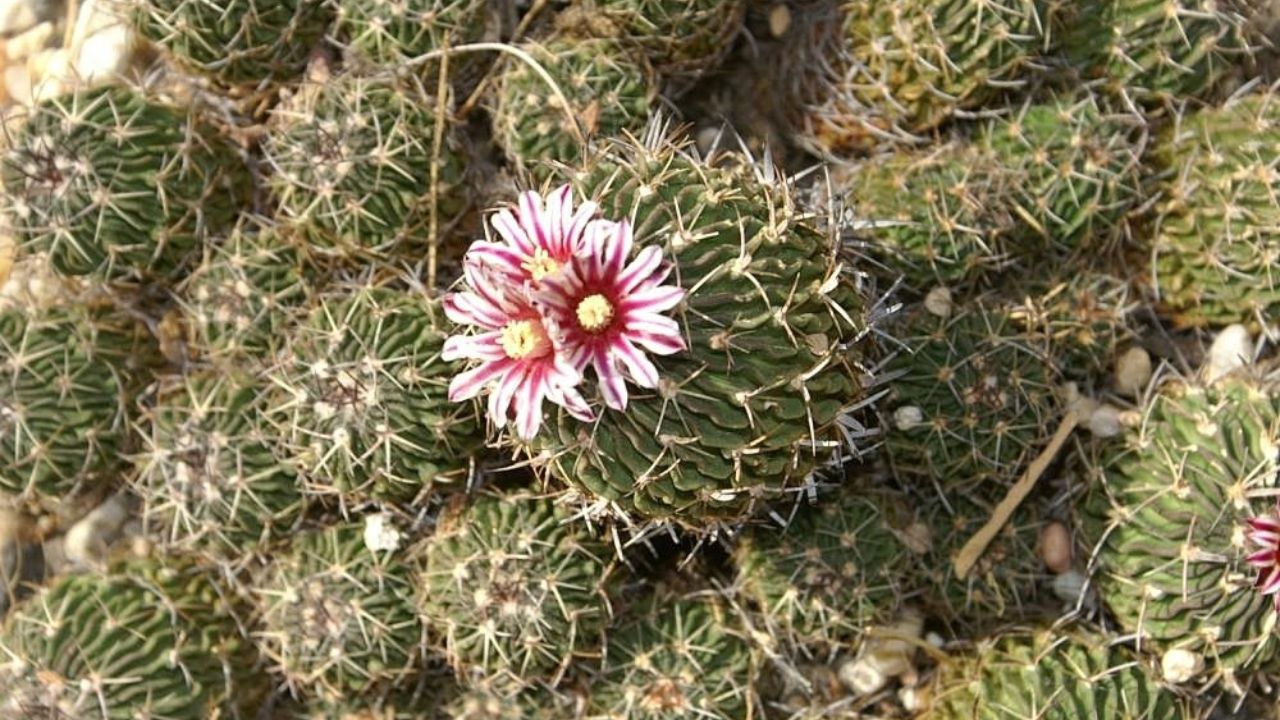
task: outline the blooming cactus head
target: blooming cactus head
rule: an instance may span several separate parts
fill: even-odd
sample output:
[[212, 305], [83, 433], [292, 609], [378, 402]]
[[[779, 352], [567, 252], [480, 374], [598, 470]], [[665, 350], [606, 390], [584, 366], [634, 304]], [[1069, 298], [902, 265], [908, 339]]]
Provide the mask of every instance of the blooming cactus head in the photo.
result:
[[452, 336], [444, 348], [444, 359], [471, 359], [481, 363], [452, 380], [450, 398], [464, 400], [487, 391], [489, 415], [500, 428], [514, 411], [517, 434], [524, 439], [535, 437], [541, 425], [543, 399], [565, 407], [573, 417], [590, 422], [595, 416], [577, 388], [588, 364], [595, 370], [606, 406], [620, 411], [627, 407], [626, 379], [644, 388], [657, 388], [660, 373], [645, 352], [667, 355], [687, 347], [676, 322], [661, 314], [678, 304], [685, 291], [663, 283], [669, 274], [659, 247], [646, 247], [629, 261], [634, 243], [631, 223], [595, 217], [597, 206], [589, 201], [574, 211], [570, 186], [562, 186], [545, 199], [532, 192], [523, 193], [515, 209], [501, 210], [491, 221], [502, 242], [482, 240], [474, 243], [464, 263], [465, 290], [448, 295], [443, 304], [452, 321], [480, 328], [479, 334]]
[[1256, 584], [1257, 589], [1265, 595], [1273, 595], [1276, 608], [1280, 611], [1280, 506], [1276, 515], [1251, 518], [1247, 520], [1248, 529], [1247, 534], [1248, 540], [1259, 548], [1247, 557], [1249, 564], [1258, 569], [1259, 573]]

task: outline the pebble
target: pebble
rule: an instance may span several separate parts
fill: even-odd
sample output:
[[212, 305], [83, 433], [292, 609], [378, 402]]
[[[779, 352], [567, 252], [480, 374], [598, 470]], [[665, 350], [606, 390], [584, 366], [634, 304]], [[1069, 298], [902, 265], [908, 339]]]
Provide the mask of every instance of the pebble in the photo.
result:
[[1114, 381], [1117, 392], [1132, 398], [1137, 398], [1143, 393], [1153, 374], [1152, 360], [1148, 352], [1143, 348], [1135, 346], [1130, 348], [1116, 360], [1114, 372]]
[[1215, 382], [1234, 371], [1252, 363], [1255, 349], [1253, 340], [1247, 328], [1239, 323], [1223, 328], [1215, 338], [1201, 368], [1205, 381], [1210, 383]]
[[23, 32], [34, 26], [40, 21], [39, 4], [26, 0], [0, 0], [0, 35], [12, 35]]
[[924, 299], [923, 303], [926, 310], [937, 317], [946, 318], [951, 315], [954, 305], [953, 297], [951, 291], [945, 286], [938, 286], [931, 289]]
[[1041, 529], [1039, 541], [1039, 553], [1042, 560], [1050, 571], [1056, 574], [1060, 574], [1070, 569], [1073, 557], [1072, 541], [1070, 531], [1064, 523], [1057, 521], [1051, 521]]
[[838, 672], [839, 678], [850, 690], [859, 695], [867, 695], [878, 691], [892, 679], [901, 676], [915, 676], [914, 658], [917, 648], [913, 641], [921, 636], [923, 629], [923, 617], [918, 613], [908, 610], [903, 612], [898, 621], [892, 625], [881, 629], [883, 633], [870, 636], [865, 642], [857, 658], [843, 663]]
[[118, 494], [109, 498], [70, 528], [64, 537], [63, 552], [67, 563], [78, 568], [91, 568], [100, 566], [106, 559], [109, 549], [121, 536], [122, 530], [129, 519], [129, 509], [126, 496]]
[[1203, 656], [1198, 653], [1182, 648], [1171, 648], [1162, 655], [1161, 662], [1161, 671], [1163, 679], [1168, 683], [1179, 684], [1190, 681], [1204, 669], [1205, 663]]
[[45, 21], [5, 41], [3, 45], [5, 59], [12, 62], [26, 58], [49, 45], [54, 36], [55, 28], [52, 22]]

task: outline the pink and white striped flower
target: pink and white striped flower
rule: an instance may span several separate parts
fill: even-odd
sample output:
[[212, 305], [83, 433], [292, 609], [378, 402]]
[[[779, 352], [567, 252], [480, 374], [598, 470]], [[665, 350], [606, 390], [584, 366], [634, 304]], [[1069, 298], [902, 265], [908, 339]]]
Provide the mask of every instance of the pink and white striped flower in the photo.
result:
[[488, 415], [498, 427], [505, 426], [513, 410], [517, 434], [524, 439], [532, 439], [540, 429], [544, 398], [562, 406], [576, 417], [585, 421], [594, 419], [593, 413], [575, 387], [582, 379], [581, 373], [555, 345], [542, 317], [529, 298], [527, 284], [510, 282], [502, 273], [492, 271], [474, 262], [463, 263], [467, 290], [448, 294], [442, 301], [446, 315], [455, 323], [479, 327], [479, 334], [451, 336], [447, 339], [441, 357], [448, 361], [462, 359], [481, 361], [479, 365], [458, 375], [451, 382], [448, 395], [451, 401], [467, 400], [488, 390]]
[[627, 379], [644, 388], [657, 388], [659, 371], [646, 354], [669, 355], [687, 348], [677, 322], [662, 314], [676, 306], [685, 297], [683, 288], [663, 284], [671, 270], [663, 263], [660, 247], [646, 246], [628, 264], [633, 245], [633, 231], [629, 221], [594, 220], [587, 227], [582, 250], [558, 275], [545, 277], [534, 296], [561, 348], [574, 368], [581, 373], [588, 364], [594, 368], [607, 407], [624, 410], [628, 402]]
[[467, 255], [468, 262], [476, 262], [502, 273], [510, 281], [518, 284], [528, 281], [536, 285], [545, 277], [559, 272], [582, 247], [585, 230], [599, 209], [596, 203], [588, 201], [574, 210], [571, 186], [565, 185], [551, 192], [545, 199], [534, 191], [522, 192], [515, 207], [501, 210], [490, 221], [502, 241], [479, 240], [473, 243]]
[[1261, 548], [1247, 557], [1248, 563], [1258, 569], [1259, 573], [1256, 583], [1257, 588], [1263, 595], [1273, 595], [1276, 608], [1280, 612], [1280, 517], [1274, 515], [1248, 519], [1247, 540]]

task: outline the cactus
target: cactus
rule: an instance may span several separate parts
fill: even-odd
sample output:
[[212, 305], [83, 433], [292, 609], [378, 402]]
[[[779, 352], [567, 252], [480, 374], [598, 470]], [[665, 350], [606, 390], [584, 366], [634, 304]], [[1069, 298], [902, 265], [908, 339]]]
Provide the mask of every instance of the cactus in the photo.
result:
[[[440, 228], [464, 211], [468, 199], [462, 182], [464, 158], [451, 126], [449, 110], [408, 78], [366, 77], [348, 74], [322, 85], [303, 88], [294, 104], [277, 109], [264, 149], [275, 172], [270, 181], [280, 203], [280, 222], [299, 229], [315, 252], [342, 257], [355, 255], [378, 257], [407, 243], [422, 249], [430, 239], [433, 210]], [[435, 147], [437, 131], [441, 133], [438, 156]]]
[[259, 89], [295, 79], [303, 73], [311, 53], [320, 44], [333, 17], [331, 4], [325, 0], [272, 0], [265, 2], [250, 0], [133, 0], [133, 23], [141, 35], [165, 48], [180, 61], [226, 86]]
[[637, 248], [659, 245], [674, 264], [672, 276], [687, 293], [672, 315], [686, 337], [688, 350], [654, 360], [659, 389], [634, 393], [623, 412], [604, 408], [595, 422], [585, 423], [564, 411], [538, 441], [554, 476], [621, 510], [648, 519], [702, 528], [747, 517], [758, 504], [804, 482], [808, 474], [849, 442], [841, 417], [862, 400], [862, 375], [856, 368], [866, 300], [837, 263], [834, 237], [805, 221], [778, 187], [753, 176], [749, 170], [706, 167], [671, 144], [655, 149], [620, 143], [572, 178], [578, 195], [600, 203], [605, 218], [631, 218]]
[[204, 371], [188, 376], [170, 378], [163, 382], [146, 424], [146, 448], [137, 460], [139, 471], [133, 485], [145, 504], [144, 521], [156, 527], [167, 542], [182, 546], [209, 549], [232, 558], [286, 532], [302, 513], [302, 498], [293, 472], [277, 461], [270, 450], [270, 439], [263, 436], [259, 418], [266, 396], [259, 380], [243, 372]]
[[785, 529], [766, 526], [749, 528], [736, 553], [740, 589], [757, 605], [764, 622], [757, 625], [776, 639], [812, 646], [836, 646], [857, 641], [866, 626], [889, 618], [899, 603], [902, 580], [910, 571], [908, 550], [885, 523], [881, 508], [900, 501], [886, 493], [869, 493], [851, 487], [835, 497], [824, 498], [820, 507], [800, 509]]
[[112, 87], [57, 97], [35, 105], [5, 152], [0, 174], [5, 190], [4, 209], [20, 243], [26, 250], [49, 253], [53, 268], [66, 275], [93, 275], [110, 280], [171, 279], [181, 273], [208, 236], [226, 229], [247, 202], [253, 184], [237, 152], [195, 113], [157, 100], [141, 89]]
[[577, 164], [586, 154], [582, 143], [644, 129], [655, 97], [650, 69], [644, 59], [614, 39], [566, 36], [549, 39], [544, 43], [526, 43], [521, 46], [551, 77], [568, 106], [564, 105], [539, 73], [524, 62], [510, 60], [497, 75], [491, 97], [494, 139], [516, 167], [545, 179], [549, 163]]
[[380, 689], [404, 681], [420, 668], [424, 630], [414, 606], [411, 568], [392, 552], [367, 548], [362, 525], [344, 524], [295, 536], [288, 553], [276, 559], [258, 586], [264, 626], [262, 651], [276, 663], [292, 692], [333, 704], [349, 697], [371, 696]]
[[1058, 99], [1044, 104], [1026, 106], [1012, 116], [989, 123], [982, 140], [992, 155], [991, 165], [1012, 176], [1002, 185], [1008, 194], [1002, 201], [1011, 205], [1008, 211], [1019, 219], [1019, 231], [1032, 234], [1071, 251], [1095, 252], [1122, 237], [1124, 219], [1140, 199], [1141, 184], [1137, 173], [1142, 143], [1143, 118], [1137, 116], [1104, 112], [1094, 97], [1087, 95], [1077, 100]]
[[730, 51], [734, 36], [741, 32], [747, 2], [740, 0], [579, 0], [577, 8], [594, 22], [602, 18], [616, 26], [618, 35], [626, 42], [634, 45], [646, 56], [658, 75], [674, 90], [686, 90], [700, 77], [715, 68]]
[[593, 684], [586, 715], [587, 720], [610, 720], [615, 717], [630, 720], [672, 720], [695, 717], [710, 720], [735, 720], [749, 716], [751, 678], [756, 665], [749, 645], [730, 624], [725, 608], [713, 598], [671, 598], [659, 596], [641, 608], [610, 634], [603, 670]]
[[885, 368], [894, 378], [888, 407], [893, 415], [885, 439], [890, 462], [899, 476], [937, 483], [948, 493], [995, 485], [1002, 489], [1015, 478], [1021, 466], [1036, 454], [1058, 409], [1051, 385], [1054, 373], [1034, 336], [1026, 336], [1005, 312], [980, 300], [952, 308], [950, 316], [940, 317], [924, 308], [915, 309], [897, 333], [905, 347]]
[[1060, 601], [1049, 597], [1050, 574], [1036, 551], [1039, 535], [1048, 515], [1042, 502], [1033, 497], [1025, 500], [993, 539], [964, 579], [955, 575], [955, 561], [964, 546], [982, 529], [1003, 496], [993, 490], [957, 492], [931, 487], [910, 488], [909, 501], [915, 509], [915, 524], [905, 528], [914, 533], [922, 549], [918, 569], [902, 582], [904, 591], [920, 594], [919, 599], [933, 617], [944, 622], [956, 632], [989, 631], [993, 625], [1031, 616], [1056, 617], [1061, 609]]
[[1127, 281], [1108, 272], [1074, 264], [1042, 277], [1032, 277], [1015, 284], [1006, 293], [1012, 300], [1003, 304], [1014, 324], [1045, 347], [1052, 367], [1065, 379], [1086, 382], [1102, 376], [1110, 370], [1120, 346], [1136, 337], [1134, 316], [1139, 306], [1137, 294], [1129, 289]]
[[210, 717], [240, 717], [257, 710], [263, 698], [261, 679], [253, 674], [256, 655], [252, 645], [245, 640], [226, 590], [181, 560], [172, 567], [150, 560], [130, 562], [103, 575], [68, 575], [13, 610], [0, 633], [0, 711], [5, 717], [89, 720], [127, 720], [141, 717], [198, 720]]
[[944, 145], [928, 151], [899, 153], [860, 164], [842, 191], [858, 217], [868, 225], [857, 232], [869, 254], [880, 259], [894, 274], [903, 273], [912, 287], [921, 291], [938, 283], [958, 285], [976, 282], [1014, 260], [1043, 249], [1044, 242], [1031, 242], [1025, 253], [1011, 242], [1014, 221], [1008, 204], [1000, 201], [1007, 192], [1002, 185], [1007, 177], [990, 165], [991, 159], [968, 146]]
[[286, 329], [294, 307], [304, 304], [310, 293], [315, 276], [306, 270], [299, 250], [285, 242], [273, 227], [242, 222], [224, 242], [206, 248], [206, 257], [181, 284], [178, 295], [187, 326], [189, 347], [208, 361], [220, 366], [233, 365], [252, 357], [261, 357], [269, 351]]
[[1196, 717], [1174, 693], [1163, 688], [1143, 671], [1142, 661], [1122, 646], [1109, 646], [1105, 638], [1088, 631], [1033, 630], [1014, 630], [980, 642], [973, 651], [947, 660], [934, 680], [932, 706], [927, 717], [937, 720], [1011, 720], [1015, 718], [1036, 718], [1040, 720], [1179, 720]]
[[482, 495], [466, 508], [456, 508], [442, 520], [441, 525], [422, 551], [420, 599], [423, 615], [444, 635], [449, 662], [460, 670], [477, 667], [489, 676], [512, 677], [525, 681], [554, 674], [577, 656], [597, 647], [608, 619], [608, 597], [613, 578], [608, 563], [613, 551], [606, 542], [592, 537], [585, 527], [571, 525], [569, 511], [551, 500], [519, 495]]
[[448, 379], [459, 371], [457, 364], [442, 362], [440, 355], [447, 333], [438, 304], [424, 296], [382, 287], [347, 287], [322, 296], [286, 339], [285, 349], [269, 372], [269, 382], [281, 391], [265, 411], [278, 456], [292, 464], [309, 483], [308, 492], [324, 495], [343, 494], [352, 499], [371, 498], [405, 502], [441, 483], [453, 482], [467, 477], [471, 457], [481, 447], [484, 437], [475, 405], [447, 402]]
[[1247, 564], [1243, 530], [1246, 519], [1269, 513], [1280, 464], [1280, 400], [1272, 382], [1234, 376], [1213, 387], [1179, 383], [1167, 385], [1145, 410], [1143, 422], [1104, 450], [1091, 491], [1081, 504], [1082, 526], [1091, 547], [1096, 547], [1093, 565], [1096, 585], [1124, 631], [1137, 634], [1141, 648], [1161, 652], [1176, 647], [1201, 656], [1211, 667], [1213, 678], [1280, 665], [1280, 645], [1273, 630], [1276, 618], [1272, 600], [1253, 590], [1255, 573]]
[[1242, 16], [1231, 10], [1234, 0], [1055, 0], [1049, 4], [1048, 21], [1057, 37], [1060, 51], [1086, 80], [1101, 80], [1105, 88], [1144, 105], [1182, 102], [1189, 98], [1212, 96], [1224, 83], [1225, 79], [1244, 64], [1248, 53]]
[[[484, 0], [339, 0], [335, 34], [343, 38], [361, 59], [373, 67], [390, 67], [399, 65], [427, 52], [479, 41], [485, 37], [488, 3]], [[441, 62], [420, 63], [419, 74], [434, 89]], [[456, 77], [458, 65], [468, 63], [463, 56], [449, 59], [450, 75]]]
[[62, 501], [82, 491], [108, 487], [123, 463], [122, 455], [131, 448], [129, 425], [133, 396], [144, 385], [157, 354], [153, 339], [136, 323], [113, 312], [83, 309], [53, 309], [29, 314], [17, 309], [0, 314], [0, 385], [0, 457], [0, 493], [19, 495], [28, 500]]
[[446, 720], [562, 720], [579, 717], [569, 699], [561, 696], [538, 685], [530, 686], [489, 681], [484, 681], [472, 685], [461, 692], [442, 710]]
[[1280, 253], [1280, 202], [1275, 194], [1277, 165], [1280, 160], [1280, 102], [1274, 92], [1243, 96], [1224, 108], [1200, 111], [1176, 124], [1161, 139], [1153, 155], [1162, 195], [1155, 230], [1155, 284], [1162, 301], [1174, 311], [1179, 322], [1190, 325], [1222, 325], [1244, 321], [1267, 324], [1280, 312], [1280, 283], [1273, 270]]
[[890, 141], [911, 143], [962, 109], [976, 108], [1004, 93], [1008, 87], [1021, 81], [1021, 71], [1041, 48], [1044, 30], [1035, 0], [992, 3], [985, 0], [962, 0], [940, 3], [927, 0], [887, 3], [876, 0], [841, 0], [838, 12], [811, 24], [811, 33], [797, 33], [803, 46], [793, 50], [791, 59], [781, 64], [783, 80], [792, 86], [792, 120], [800, 146], [818, 155], [841, 157]]

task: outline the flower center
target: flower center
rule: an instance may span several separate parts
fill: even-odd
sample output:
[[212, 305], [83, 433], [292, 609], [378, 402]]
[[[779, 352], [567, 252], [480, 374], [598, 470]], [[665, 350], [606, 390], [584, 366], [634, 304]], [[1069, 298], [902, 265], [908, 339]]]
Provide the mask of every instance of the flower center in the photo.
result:
[[509, 358], [517, 360], [529, 357], [539, 357], [550, 351], [551, 344], [541, 323], [534, 320], [519, 320], [508, 323], [501, 331], [500, 344], [504, 352]]
[[611, 303], [601, 294], [592, 294], [581, 301], [578, 305], [576, 311], [578, 320], [582, 328], [588, 332], [593, 333], [599, 332], [606, 328], [614, 317], [614, 309]]
[[540, 281], [544, 277], [555, 273], [560, 270], [560, 263], [550, 256], [546, 249], [538, 248], [530, 259], [522, 263], [521, 267], [530, 273], [532, 280], [536, 282]]

